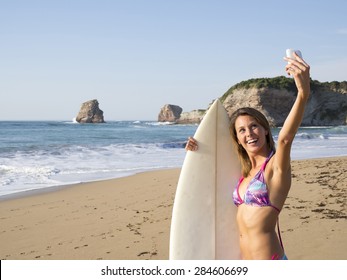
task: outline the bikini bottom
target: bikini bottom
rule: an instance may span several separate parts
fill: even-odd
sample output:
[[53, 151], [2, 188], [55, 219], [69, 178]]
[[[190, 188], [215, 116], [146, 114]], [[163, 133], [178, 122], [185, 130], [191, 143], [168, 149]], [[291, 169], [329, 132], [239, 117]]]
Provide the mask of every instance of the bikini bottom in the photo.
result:
[[285, 253], [281, 258], [280, 258], [278, 254], [274, 254], [271, 259], [272, 260], [288, 260], [287, 256], [286, 255]]

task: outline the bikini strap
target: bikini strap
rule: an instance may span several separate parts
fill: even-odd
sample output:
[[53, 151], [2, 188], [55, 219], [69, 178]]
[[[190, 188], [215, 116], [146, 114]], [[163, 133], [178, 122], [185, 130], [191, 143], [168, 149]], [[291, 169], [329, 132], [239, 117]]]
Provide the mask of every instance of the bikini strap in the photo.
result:
[[283, 250], [284, 250], [283, 242], [282, 241], [280, 229], [279, 222], [279, 218], [277, 218], [277, 229], [280, 243]]
[[262, 173], [265, 169], [267, 164], [271, 158], [274, 154], [274, 151], [272, 150], [268, 157], [266, 159], [261, 168]]
[[278, 211], [279, 214], [281, 210], [275, 206], [271, 204], [269, 206], [273, 208], [277, 211]]
[[244, 179], [244, 178], [245, 177], [241, 176], [238, 182], [237, 187], [238, 188], [241, 183]]

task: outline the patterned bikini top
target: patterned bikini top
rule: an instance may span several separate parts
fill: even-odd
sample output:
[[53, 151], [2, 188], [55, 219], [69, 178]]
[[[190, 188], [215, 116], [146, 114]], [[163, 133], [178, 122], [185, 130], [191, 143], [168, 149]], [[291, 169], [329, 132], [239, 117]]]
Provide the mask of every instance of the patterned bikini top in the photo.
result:
[[265, 161], [260, 170], [250, 182], [247, 187], [243, 200], [239, 193], [239, 187], [241, 183], [244, 179], [244, 177], [241, 177], [233, 193], [233, 200], [236, 206], [243, 204], [259, 207], [269, 206], [280, 212], [280, 210], [275, 206], [271, 204], [269, 197], [268, 190], [264, 175], [265, 168], [267, 164], [273, 155], [275, 153], [272, 151]]

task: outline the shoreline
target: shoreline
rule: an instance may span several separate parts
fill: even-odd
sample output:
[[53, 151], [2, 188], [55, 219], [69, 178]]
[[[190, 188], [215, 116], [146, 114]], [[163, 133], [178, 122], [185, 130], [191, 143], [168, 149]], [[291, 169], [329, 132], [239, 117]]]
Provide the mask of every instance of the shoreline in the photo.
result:
[[117, 179], [126, 178], [134, 176], [138, 174], [155, 172], [159, 171], [170, 170], [180, 169], [180, 167], [176, 167], [178, 168], [171, 168], [153, 169], [132, 174], [130, 174], [118, 177], [110, 178], [99, 179], [88, 181], [84, 181], [73, 183], [69, 183], [50, 186], [41, 188], [33, 189], [26, 190], [8, 194], [2, 195], [0, 195], [0, 202], [5, 201], [33, 196], [48, 193], [54, 192], [62, 190], [66, 188], [71, 188], [87, 184], [99, 183], [117, 180]]
[[[0, 202], [5, 201], [33, 196], [48, 193], [54, 192], [68, 188], [79, 186], [87, 184], [91, 184], [101, 182], [113, 181], [118, 179], [131, 177], [139, 174], [146, 173], [156, 172], [166, 170], [172, 170], [181, 169], [181, 167], [173, 167], [169, 168], [153, 169], [143, 171], [118, 177], [99, 179], [88, 181], [73, 182], [64, 184], [60, 184], [41, 188], [33, 189], [26, 190], [8, 194], [0, 195]], [[304, 159], [299, 159], [291, 160], [291, 162], [309, 161], [314, 160], [330, 160], [343, 158], [347, 159], [347, 155], [342, 155], [340, 156], [332, 156], [312, 158]]]
[[[138, 260], [147, 259], [168, 259], [170, 226], [172, 209], [180, 168], [143, 172], [124, 177], [35, 190], [29, 194], [15, 194], [10, 198], [0, 200], [0, 216], [2, 227], [0, 234], [0, 242], [1, 246], [0, 259], [18, 260], [23, 259], [80, 259], [84, 260], [111, 259]], [[347, 195], [347, 156], [314, 159], [298, 160], [292, 161], [293, 170], [292, 187], [280, 216], [281, 232], [288, 259], [347, 259], [347, 254], [344, 250], [345, 236], [347, 229], [346, 199]]]

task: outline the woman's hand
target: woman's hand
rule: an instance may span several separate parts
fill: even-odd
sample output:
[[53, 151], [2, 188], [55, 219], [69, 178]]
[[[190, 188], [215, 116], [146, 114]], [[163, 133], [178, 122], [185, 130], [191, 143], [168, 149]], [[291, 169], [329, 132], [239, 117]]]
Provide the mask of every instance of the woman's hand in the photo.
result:
[[294, 52], [295, 59], [292, 59], [287, 57], [283, 58], [289, 63], [286, 66], [286, 70], [287, 74], [293, 76], [299, 94], [303, 94], [307, 98], [310, 92], [310, 66], [301, 58], [295, 53]]
[[188, 141], [185, 148], [188, 151], [196, 151], [198, 148], [198, 144], [196, 140], [192, 137], [190, 137], [189, 136]]

